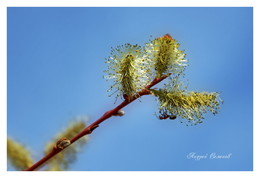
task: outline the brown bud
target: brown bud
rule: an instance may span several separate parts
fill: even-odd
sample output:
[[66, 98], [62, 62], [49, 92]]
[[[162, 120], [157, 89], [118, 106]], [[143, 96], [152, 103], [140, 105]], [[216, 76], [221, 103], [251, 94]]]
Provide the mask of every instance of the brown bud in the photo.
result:
[[169, 35], [171, 34], [166, 34], [162, 37], [172, 40], [173, 38]]
[[70, 140], [66, 139], [67, 138], [63, 138], [59, 140], [58, 140], [55, 146], [55, 148], [63, 149], [67, 147], [71, 144]]

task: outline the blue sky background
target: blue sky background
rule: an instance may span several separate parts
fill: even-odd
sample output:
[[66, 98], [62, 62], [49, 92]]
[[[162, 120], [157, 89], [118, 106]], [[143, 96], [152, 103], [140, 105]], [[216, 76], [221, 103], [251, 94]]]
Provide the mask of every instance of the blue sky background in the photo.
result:
[[[221, 97], [225, 102], [217, 116], [207, 115], [204, 123], [196, 126], [187, 126], [178, 120], [159, 120], [153, 115], [157, 110], [157, 103], [152, 96], [144, 96], [141, 102], [136, 101], [125, 108], [126, 116], [119, 118], [112, 118], [101, 124], [99, 128], [94, 131], [89, 142], [84, 148], [83, 152], [79, 153], [77, 161], [71, 165], [70, 170], [99, 171], [105, 170], [122, 171], [218, 171], [249, 171], [253, 169], [253, 140], [252, 136], [253, 114], [253, 61], [252, 8], [192, 8], [8, 8], [8, 64], [7, 68], [8, 80], [8, 136], [13, 138], [25, 144], [33, 153], [36, 160], [42, 157], [42, 152], [45, 144], [58, 132], [65, 127], [74, 117], [82, 115], [89, 116], [89, 122], [96, 120], [106, 111], [115, 107], [114, 102], [114, 97], [108, 97], [107, 90], [110, 84], [102, 78], [106, 66], [103, 59], [109, 56], [110, 48], [126, 43], [143, 44], [149, 40], [151, 34], [156, 37], [169, 33], [181, 43], [180, 48], [186, 51], [190, 64], [186, 71], [186, 79], [189, 79], [189, 90], [200, 91], [221, 91]], [[186, 158], [192, 152], [201, 155], [216, 153], [220, 155], [232, 154], [231, 159], [204, 159], [199, 161]]]

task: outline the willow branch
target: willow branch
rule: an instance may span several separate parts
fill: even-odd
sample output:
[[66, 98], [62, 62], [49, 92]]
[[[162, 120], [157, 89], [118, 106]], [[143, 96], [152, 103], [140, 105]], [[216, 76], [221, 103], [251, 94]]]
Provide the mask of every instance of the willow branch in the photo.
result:
[[105, 112], [105, 114], [97, 120], [87, 127], [85, 129], [69, 140], [68, 140], [64, 138], [58, 141], [54, 147], [53, 148], [51, 152], [46, 155], [40, 160], [24, 171], [33, 171], [44, 164], [50, 159], [63, 150], [67, 147], [69, 146], [82, 137], [86, 135], [90, 134], [104, 121], [112, 116], [117, 114], [119, 110], [126, 106], [138, 98], [144, 95], [148, 95], [151, 94], [149, 90], [149, 89], [163, 80], [168, 77], [171, 73], [168, 74], [164, 75], [159, 78], [156, 78], [148, 85], [142, 90], [136, 94], [130, 97], [126, 96], [124, 96], [125, 100], [123, 102], [113, 109], [109, 111]]

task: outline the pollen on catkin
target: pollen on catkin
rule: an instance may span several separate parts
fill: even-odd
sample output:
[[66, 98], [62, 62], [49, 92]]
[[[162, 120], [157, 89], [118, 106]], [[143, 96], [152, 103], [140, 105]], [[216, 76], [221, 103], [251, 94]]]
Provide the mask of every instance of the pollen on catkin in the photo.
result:
[[132, 96], [145, 87], [145, 85], [149, 82], [149, 78], [147, 68], [147, 60], [144, 60], [143, 55], [143, 50], [141, 46], [136, 45], [132, 45], [128, 43], [124, 45], [122, 45], [112, 49], [110, 57], [105, 60], [108, 65], [108, 70], [104, 71], [108, 74], [103, 78], [107, 79], [111, 79], [115, 82], [108, 91], [112, 91], [118, 95], [116, 96], [121, 96], [125, 95], [128, 96]]
[[185, 59], [185, 55], [184, 51], [179, 50], [179, 43], [175, 40], [168, 34], [167, 34], [163, 36], [150, 41], [150, 42], [145, 45], [146, 57], [153, 62], [153, 77], [160, 77], [165, 74], [170, 73], [174, 74], [175, 75], [183, 71], [183, 70], [187, 64], [187, 60]]

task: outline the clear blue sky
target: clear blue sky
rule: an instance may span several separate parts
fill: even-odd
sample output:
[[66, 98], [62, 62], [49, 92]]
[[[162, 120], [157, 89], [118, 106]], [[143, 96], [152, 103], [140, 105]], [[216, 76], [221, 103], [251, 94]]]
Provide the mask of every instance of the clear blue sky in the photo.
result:
[[[44, 145], [75, 116], [88, 115], [90, 123], [98, 118], [106, 111], [114, 107], [114, 97], [108, 97], [107, 90], [110, 84], [102, 78], [106, 66], [103, 59], [109, 56], [110, 48], [124, 43], [143, 44], [149, 39], [150, 35], [157, 37], [169, 33], [182, 44], [180, 48], [186, 50], [190, 65], [186, 71], [186, 79], [189, 79], [189, 90], [210, 92], [215, 91], [221, 92], [221, 98], [226, 102], [222, 106], [220, 114], [215, 116], [207, 115], [204, 123], [196, 126], [186, 126], [178, 120], [159, 120], [153, 115], [157, 110], [157, 104], [153, 97], [149, 96], [142, 97], [142, 102], [136, 101], [125, 108], [126, 115], [121, 118], [112, 118], [101, 124], [99, 128], [92, 133], [90, 142], [84, 147], [84, 151], [79, 154], [76, 162], [71, 165], [71, 170], [99, 171], [103, 170], [154, 171], [187, 171], [191, 170], [220, 171], [249, 171], [253, 169], [253, 140], [252, 136], [253, 114], [253, 61], [252, 8], [8, 8], [8, 135], [26, 145], [32, 150], [36, 159], [41, 158]], [[232, 154], [230, 159], [206, 159], [200, 160], [188, 159], [187, 155], [192, 152], [201, 155], [215, 153], [219, 155]]]

